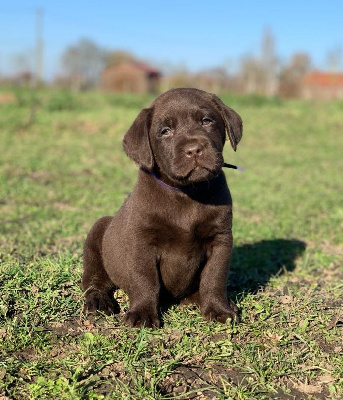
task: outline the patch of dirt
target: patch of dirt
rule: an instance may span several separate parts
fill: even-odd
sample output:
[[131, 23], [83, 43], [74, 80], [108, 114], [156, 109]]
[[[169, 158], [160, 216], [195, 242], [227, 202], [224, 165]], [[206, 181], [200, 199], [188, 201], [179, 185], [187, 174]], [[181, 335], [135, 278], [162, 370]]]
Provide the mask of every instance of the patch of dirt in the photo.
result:
[[78, 132], [82, 132], [82, 134], [87, 135], [95, 135], [99, 133], [102, 129], [102, 126], [94, 122], [95, 121], [78, 120], [66, 123], [65, 121], [61, 121], [57, 120], [59, 121], [54, 121], [53, 127], [55, 132], [56, 131], [71, 130]]
[[[89, 331], [89, 325], [87, 327], [86, 320], [83, 324], [82, 321], [75, 320], [71, 320], [69, 321], [57, 322], [53, 322], [46, 325], [45, 326], [46, 330], [52, 332], [58, 336], [59, 337], [67, 335], [74, 336], [82, 335], [84, 333], [88, 331]], [[92, 324], [91, 329], [95, 328]]]
[[[225, 387], [238, 386], [242, 388], [250, 385], [250, 376], [235, 368], [229, 369], [216, 365], [206, 369], [199, 365], [186, 365], [180, 364], [167, 376], [159, 383], [157, 389], [160, 394], [169, 398], [176, 398], [182, 400], [195, 400], [210, 399], [214, 400], [219, 398], [217, 393], [219, 392], [221, 396], [225, 396]], [[338, 380], [329, 373], [327, 373], [314, 382], [310, 383], [297, 380], [295, 381], [286, 377], [281, 378], [282, 386], [285, 387], [285, 391], [279, 388], [277, 393], [270, 393], [264, 392], [264, 398], [284, 400], [303, 400], [312, 399], [323, 400], [329, 398], [329, 392], [327, 385]], [[98, 386], [96, 392], [105, 396], [112, 394], [113, 386], [121, 383], [135, 391], [135, 383], [123, 362], [114, 364], [108, 365], [98, 374]], [[150, 376], [145, 376], [147, 386], [150, 385]]]
[[98, 125], [92, 121], [80, 121], [79, 124], [78, 129], [87, 134], [92, 135], [98, 134], [98, 133], [100, 129], [99, 125]]
[[334, 378], [329, 378], [324, 375], [322, 381], [320, 379], [312, 383], [305, 382], [301, 382], [300, 380], [295, 381], [291, 381], [292, 387], [290, 387], [290, 392], [293, 397], [289, 397], [298, 400], [307, 399], [326, 400], [330, 398], [330, 392], [328, 388], [327, 389], [327, 384], [337, 380]]
[[326, 340], [323, 339], [322, 335], [318, 334], [315, 340], [316, 343], [320, 349], [322, 351], [327, 354], [337, 354], [341, 353], [343, 349], [343, 344], [342, 346], [343, 340], [343, 332], [342, 330], [341, 337], [336, 336], [335, 340], [330, 341]]
[[166, 395], [166, 394], [177, 397], [181, 399], [199, 399], [216, 398], [215, 393], [214, 388], [221, 390], [223, 389], [223, 381], [230, 383], [236, 386], [244, 383], [247, 379], [247, 375], [244, 374], [237, 369], [228, 369], [218, 366], [213, 367], [209, 369], [204, 369], [199, 366], [194, 366], [180, 365], [168, 376], [160, 383], [160, 392]]
[[320, 245], [322, 251], [327, 254], [332, 255], [339, 255], [343, 256], [343, 246], [337, 246], [330, 244], [330, 242], [326, 240]]
[[26, 174], [29, 178], [34, 180], [35, 181], [42, 183], [46, 185], [51, 183], [53, 180], [53, 176], [51, 172], [46, 170], [36, 170], [38, 171], [33, 171], [27, 174], [24, 173], [25, 176]]
[[[104, 335], [113, 335], [113, 332], [118, 329], [123, 329], [122, 324], [111, 324], [107, 320], [100, 316], [96, 316], [90, 315], [85, 319], [77, 318], [67, 321], [50, 323], [45, 325], [45, 329], [55, 334], [59, 337], [62, 337], [66, 335], [72, 336], [76, 336], [83, 335], [86, 331], [95, 334], [100, 333]], [[121, 318], [122, 316], [118, 317]]]
[[[194, 359], [191, 364], [178, 363], [171, 370], [157, 385], [156, 390], [163, 396], [182, 400], [195, 399], [218, 399], [218, 391], [223, 398], [226, 388], [233, 387], [250, 388], [254, 383], [254, 377], [237, 368], [227, 368], [220, 364], [212, 362], [204, 366], [201, 360]], [[137, 389], [136, 377], [140, 376], [144, 379], [144, 383], [148, 388], [152, 383], [153, 377], [143, 370], [135, 370], [134, 374], [124, 362], [117, 362], [106, 365], [100, 370], [84, 371], [84, 375], [79, 377], [79, 382], [85, 382], [92, 381], [96, 392], [106, 397], [113, 393], [113, 388], [123, 384], [134, 394]], [[263, 392], [265, 398], [285, 400], [326, 399], [330, 396], [328, 386], [337, 382], [337, 378], [332, 374], [328, 365], [326, 373], [312, 381], [300, 380], [294, 377], [281, 376], [276, 393]], [[67, 321], [50, 323], [45, 326], [46, 330], [56, 335], [58, 341], [61, 337], [70, 336], [74, 337], [89, 332], [96, 334], [113, 335], [117, 329], [122, 329], [122, 325], [116, 322], [111, 323], [103, 318], [88, 316], [86, 320], [82, 317]], [[331, 343], [322, 341], [321, 348], [325, 351], [338, 353], [342, 351], [341, 343], [337, 341]], [[17, 357], [27, 360], [34, 360], [37, 356], [34, 349], [27, 348], [23, 351], [16, 353]], [[64, 357], [65, 348], [57, 344], [51, 348], [51, 357]], [[215, 341], [224, 338], [220, 333], [214, 337]], [[171, 341], [180, 339], [176, 336], [171, 337]], [[305, 369], [312, 368], [304, 365]], [[119, 319], [123, 316], [119, 315]]]
[[[192, 366], [182, 364], [178, 366], [158, 384], [157, 390], [161, 395], [182, 400], [195, 399], [218, 399], [216, 392], [224, 390], [223, 381], [229, 384], [238, 385], [242, 384], [247, 379], [247, 375], [244, 374], [237, 369], [228, 369], [218, 366], [204, 370], [201, 366], [192, 365]], [[113, 390], [113, 386], [118, 385], [119, 381], [123, 383], [128, 387], [135, 389], [135, 383], [127, 369], [123, 363], [107, 365], [101, 372], [99, 378], [107, 381], [99, 385], [96, 391], [105, 396], [110, 394]], [[149, 386], [150, 377], [145, 374], [146, 384]], [[113, 382], [113, 385], [109, 384], [109, 380]]]
[[15, 102], [15, 97], [13, 93], [9, 92], [3, 92], [5, 93], [0, 93], [0, 105], [4, 104], [13, 103]]
[[61, 211], [69, 211], [74, 212], [78, 210], [78, 208], [70, 205], [68, 203], [62, 202], [54, 202], [53, 205], [54, 208]]

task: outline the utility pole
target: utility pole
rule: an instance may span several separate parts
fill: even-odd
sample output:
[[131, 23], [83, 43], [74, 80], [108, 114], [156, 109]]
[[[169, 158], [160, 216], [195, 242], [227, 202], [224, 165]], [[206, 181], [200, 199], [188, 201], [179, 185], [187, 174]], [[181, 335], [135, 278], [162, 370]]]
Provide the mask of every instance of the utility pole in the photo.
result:
[[41, 81], [42, 83], [43, 77], [43, 50], [44, 52], [43, 45], [44, 47], [43, 38], [43, 10], [41, 9], [37, 9], [36, 12], [36, 59], [35, 74], [35, 78], [34, 82], [36, 87], [38, 86]]

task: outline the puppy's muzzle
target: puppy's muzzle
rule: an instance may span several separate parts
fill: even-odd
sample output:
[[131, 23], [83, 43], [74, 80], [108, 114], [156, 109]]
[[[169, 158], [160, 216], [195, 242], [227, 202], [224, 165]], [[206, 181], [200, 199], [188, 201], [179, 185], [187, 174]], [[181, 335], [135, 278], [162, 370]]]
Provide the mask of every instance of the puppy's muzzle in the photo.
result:
[[201, 157], [203, 153], [204, 147], [201, 143], [194, 143], [186, 146], [184, 150], [185, 153], [187, 158], [196, 158]]

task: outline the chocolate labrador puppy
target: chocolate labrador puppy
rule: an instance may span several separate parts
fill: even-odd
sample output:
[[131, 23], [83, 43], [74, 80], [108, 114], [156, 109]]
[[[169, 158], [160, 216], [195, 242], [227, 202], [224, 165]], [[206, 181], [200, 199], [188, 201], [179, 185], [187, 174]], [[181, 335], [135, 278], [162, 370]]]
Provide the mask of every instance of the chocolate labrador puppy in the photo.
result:
[[169, 90], [157, 98], [150, 107], [142, 110], [124, 137], [123, 143], [126, 154], [139, 165], [138, 180], [132, 192], [114, 217], [108, 216], [99, 219], [90, 231], [84, 246], [84, 270], [82, 282], [86, 300], [85, 309], [91, 312], [99, 310], [108, 314], [118, 312], [119, 306], [113, 298], [115, 288], [121, 288], [129, 294], [130, 307], [125, 316], [125, 322], [130, 326], [160, 327], [159, 305], [166, 297], [197, 303], [205, 319], [224, 322], [229, 318], [237, 320], [237, 306], [227, 298], [227, 279], [233, 243], [232, 232], [232, 201], [222, 168], [224, 163], [222, 153], [227, 134], [234, 151], [242, 136], [242, 121], [239, 115], [214, 95], [197, 89], [183, 88]]

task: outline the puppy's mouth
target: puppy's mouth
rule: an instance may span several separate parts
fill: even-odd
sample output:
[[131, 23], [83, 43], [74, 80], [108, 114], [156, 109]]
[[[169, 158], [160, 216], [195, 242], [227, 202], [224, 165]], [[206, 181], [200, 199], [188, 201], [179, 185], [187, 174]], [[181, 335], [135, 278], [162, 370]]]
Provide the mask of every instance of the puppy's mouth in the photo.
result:
[[214, 168], [210, 168], [207, 166], [205, 166], [198, 164], [189, 170], [184, 174], [176, 174], [171, 177], [174, 181], [183, 186], [190, 184], [204, 181], [208, 181], [214, 178], [218, 175], [221, 170], [221, 166]]

